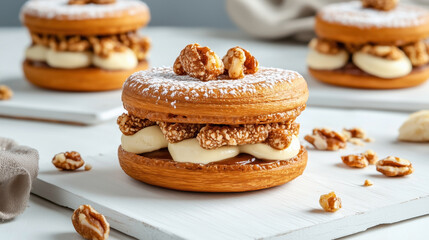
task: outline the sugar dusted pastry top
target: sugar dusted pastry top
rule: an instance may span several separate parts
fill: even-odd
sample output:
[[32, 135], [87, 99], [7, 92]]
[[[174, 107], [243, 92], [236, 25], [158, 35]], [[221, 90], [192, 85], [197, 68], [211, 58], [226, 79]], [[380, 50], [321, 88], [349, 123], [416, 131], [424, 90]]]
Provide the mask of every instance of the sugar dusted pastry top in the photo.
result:
[[272, 68], [261, 67], [255, 74], [248, 74], [240, 79], [227, 79], [229, 75], [221, 75], [217, 80], [204, 81], [185, 75], [176, 75], [170, 67], [161, 67], [143, 71], [137, 72], [130, 76], [124, 84], [122, 98], [125, 108], [130, 113], [140, 117], [151, 118], [157, 121], [224, 124], [239, 124], [281, 122], [296, 118], [305, 107], [308, 96], [307, 84], [302, 76], [294, 71]]
[[138, 0], [118, 0], [112, 4], [96, 4], [74, 5], [69, 5], [67, 0], [30, 0], [24, 4], [21, 10], [21, 15], [27, 15], [35, 17], [47, 19], [70, 20], [76, 20], [93, 19], [117, 17], [122, 15], [125, 13], [128, 15], [136, 15], [149, 10], [145, 3]]
[[318, 16], [325, 21], [338, 24], [366, 28], [402, 28], [416, 26], [423, 24], [429, 21], [429, 11], [421, 7], [408, 5], [400, 4], [394, 9], [389, 11], [382, 11], [370, 8], [363, 8], [361, 1], [354, 1], [350, 2], [346, 2], [328, 5], [319, 11]]
[[130, 76], [123, 88], [135, 88], [136, 92], [143, 96], [162, 99], [175, 98], [182, 98], [191, 101], [197, 98], [231, 98], [251, 94], [257, 94], [265, 89], [273, 89], [281, 83], [285, 83], [291, 86], [295, 86], [294, 81], [298, 81], [303, 78], [300, 74], [294, 71], [286, 70], [275, 68], [261, 68], [257, 73], [245, 75], [245, 78], [232, 80], [224, 76], [225, 79], [206, 81], [200, 81], [199, 79], [191, 77], [187, 75], [178, 75], [174, 73], [170, 67], [160, 67], [145, 71], [137, 72]]

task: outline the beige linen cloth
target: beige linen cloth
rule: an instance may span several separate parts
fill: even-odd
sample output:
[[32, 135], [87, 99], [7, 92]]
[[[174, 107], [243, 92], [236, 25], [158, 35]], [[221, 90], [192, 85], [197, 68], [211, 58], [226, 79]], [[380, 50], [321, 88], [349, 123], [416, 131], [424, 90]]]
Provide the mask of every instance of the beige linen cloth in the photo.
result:
[[[307, 41], [314, 36], [313, 30], [314, 24], [314, 16], [318, 9], [328, 4], [348, 1], [346, 0], [226, 0], [226, 7], [229, 15], [236, 25], [253, 36], [260, 38], [271, 39], [275, 39], [287, 37], [293, 37], [298, 40]], [[411, 2], [417, 4], [429, 6], [429, 0], [401, 0], [401, 2]]]
[[38, 164], [39, 156], [37, 150], [29, 147], [19, 145], [11, 139], [3, 138], [0, 137], [0, 220], [8, 220], [22, 213], [26, 208], [30, 193], [32, 182], [38, 174]]

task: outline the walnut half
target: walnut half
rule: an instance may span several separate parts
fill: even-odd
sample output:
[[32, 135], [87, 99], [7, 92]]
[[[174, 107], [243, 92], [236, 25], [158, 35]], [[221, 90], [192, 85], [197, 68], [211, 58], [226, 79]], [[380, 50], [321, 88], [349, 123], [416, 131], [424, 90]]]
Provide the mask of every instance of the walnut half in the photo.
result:
[[379, 160], [376, 164], [376, 170], [380, 172], [386, 176], [392, 177], [397, 176], [403, 176], [411, 174], [415, 171], [410, 161], [405, 159], [400, 158], [398, 157], [390, 156], [386, 158], [381, 160]]
[[55, 165], [54, 166], [61, 170], [72, 171], [77, 169], [83, 166], [84, 165], [84, 161], [79, 153], [74, 151], [70, 151], [72, 152], [65, 152], [56, 154], [51, 162]]
[[224, 67], [223, 63], [216, 53], [207, 47], [203, 47], [196, 43], [187, 45], [181, 52], [174, 64], [173, 69], [175, 73], [179, 75], [183, 75], [187, 74], [192, 77], [197, 78], [203, 81], [213, 80], [215, 79], [224, 72]]
[[238, 46], [228, 50], [227, 54], [222, 59], [226, 70], [230, 78], [235, 79], [243, 78], [245, 74], [253, 74], [257, 72], [259, 64], [255, 57], [251, 55], [248, 51]]
[[95, 210], [89, 205], [82, 205], [75, 210], [72, 216], [72, 222], [75, 229], [83, 238], [90, 240], [105, 240], [108, 238], [110, 231], [110, 226], [109, 224], [103, 215], [99, 213]]

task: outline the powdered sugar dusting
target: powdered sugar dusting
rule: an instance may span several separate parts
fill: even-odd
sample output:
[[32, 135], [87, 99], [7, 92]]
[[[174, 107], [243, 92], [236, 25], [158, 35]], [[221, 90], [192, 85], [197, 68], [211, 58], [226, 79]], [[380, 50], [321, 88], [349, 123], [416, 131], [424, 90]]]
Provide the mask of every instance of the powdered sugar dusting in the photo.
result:
[[64, 19], [75, 20], [90, 19], [114, 17], [125, 11], [130, 15], [136, 15], [148, 9], [146, 4], [138, 0], [117, 0], [116, 3], [110, 4], [96, 4], [74, 5], [68, 5], [68, 0], [31, 0], [26, 2], [21, 9], [21, 19], [23, 14], [27, 14], [36, 17], [50, 19]]
[[[295, 79], [303, 77], [298, 73], [293, 71], [275, 68], [261, 68], [257, 73], [245, 75], [244, 79], [235, 79], [237, 80], [227, 79], [213, 80], [205, 82], [195, 78], [185, 75], [178, 75], [174, 73], [171, 67], [160, 67], [144, 71], [137, 72], [130, 76], [124, 84], [124, 88], [128, 87], [133, 88], [142, 95], [156, 99], [173, 99], [179, 97], [187, 101], [192, 101], [193, 99], [201, 97], [206, 98], [229, 98], [238, 97], [244, 94], [257, 94], [260, 89], [273, 88], [280, 83], [292, 84]], [[175, 100], [170, 104], [175, 107]]]
[[429, 14], [429, 11], [421, 7], [399, 4], [395, 9], [388, 11], [382, 11], [369, 8], [363, 8], [361, 1], [349, 2], [332, 4], [325, 7], [319, 12], [319, 16], [325, 21], [337, 23], [345, 25], [355, 26], [364, 28], [369, 27], [375, 27], [380, 28], [384, 27], [397, 28], [401, 28], [420, 25], [426, 21]]

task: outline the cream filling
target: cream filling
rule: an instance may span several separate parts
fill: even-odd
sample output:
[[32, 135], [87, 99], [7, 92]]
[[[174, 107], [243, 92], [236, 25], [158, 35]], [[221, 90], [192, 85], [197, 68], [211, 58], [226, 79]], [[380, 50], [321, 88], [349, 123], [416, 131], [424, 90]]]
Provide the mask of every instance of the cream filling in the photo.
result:
[[46, 61], [49, 66], [57, 68], [73, 69], [87, 67], [91, 65], [92, 54], [89, 52], [75, 52], [61, 51], [57, 51], [50, 49], [47, 52], [47, 54]]
[[34, 61], [44, 61], [44, 63], [47, 59], [47, 53], [49, 49], [49, 48], [42, 45], [35, 45], [28, 47], [25, 52], [25, 56], [27, 60], [28, 59]]
[[218, 161], [225, 159], [234, 157], [238, 155], [240, 151], [238, 146], [224, 146], [213, 150], [209, 150], [202, 148], [196, 138], [192, 138], [181, 141], [177, 143], [168, 143], [168, 150], [172, 157], [174, 161], [181, 162], [186, 162], [207, 164], [208, 163]]
[[397, 60], [390, 60], [379, 57], [367, 53], [357, 52], [353, 54], [352, 60], [354, 64], [362, 70], [369, 74], [382, 78], [395, 78], [404, 76], [409, 74], [412, 70], [412, 65], [409, 59], [405, 55], [401, 58]]
[[293, 135], [291, 144], [286, 148], [282, 150], [275, 149], [268, 145], [263, 143], [251, 144], [243, 145], [239, 146], [240, 152], [249, 154], [257, 158], [267, 160], [287, 160], [297, 156], [301, 148], [299, 138]]
[[260, 159], [269, 160], [287, 160], [297, 156], [300, 150], [300, 143], [297, 136], [293, 136], [292, 142], [288, 148], [281, 150], [275, 149], [266, 144], [261, 143], [236, 146], [225, 146], [211, 150], [203, 149], [196, 138], [187, 139], [176, 143], [168, 143], [165, 139], [159, 127], [157, 126], [151, 126], [145, 128], [130, 136], [122, 135], [121, 142], [122, 147], [125, 151], [138, 154], [155, 151], [167, 147], [174, 161], [181, 162], [186, 162], [206, 164], [234, 157], [241, 153], [246, 153]]
[[114, 70], [131, 69], [135, 68], [138, 64], [138, 60], [135, 54], [131, 49], [127, 48], [125, 51], [119, 52], [113, 52], [106, 58], [102, 58], [98, 56], [95, 55], [93, 58], [93, 64], [98, 67], [109, 70]]
[[418, 112], [411, 114], [407, 120], [403, 123], [399, 130], [399, 140], [420, 142], [429, 141], [429, 110], [423, 110]]
[[121, 144], [123, 149], [128, 152], [140, 154], [141, 153], [151, 152], [162, 148], [166, 148], [168, 145], [168, 143], [160, 129], [156, 124], [155, 126], [151, 126], [144, 128], [133, 135], [128, 136], [126, 135], [122, 135], [121, 140]]
[[307, 57], [307, 64], [310, 68], [318, 70], [332, 70], [340, 68], [346, 65], [348, 61], [349, 57], [348, 53], [344, 50], [342, 50], [336, 54], [327, 54], [321, 53], [315, 50], [310, 48]]

